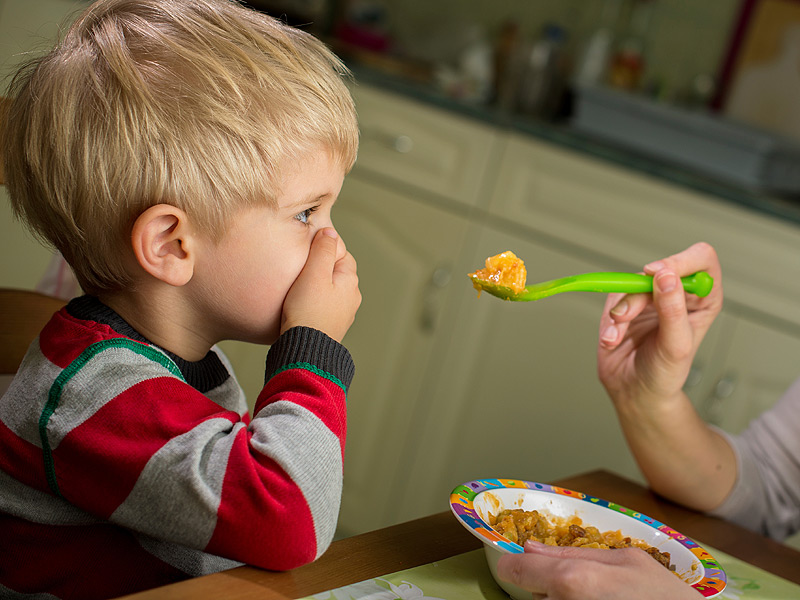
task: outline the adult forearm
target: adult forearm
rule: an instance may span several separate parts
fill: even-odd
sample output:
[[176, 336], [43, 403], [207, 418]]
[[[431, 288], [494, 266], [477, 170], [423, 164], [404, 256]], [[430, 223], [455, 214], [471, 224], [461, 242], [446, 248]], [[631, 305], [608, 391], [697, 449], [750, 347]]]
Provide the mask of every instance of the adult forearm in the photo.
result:
[[671, 400], [638, 398], [634, 401], [619, 401], [615, 403], [622, 428], [630, 448], [640, 468], [654, 491], [693, 509], [706, 511], [717, 507], [727, 496], [736, 480], [736, 460], [732, 449], [726, 440], [707, 425], [699, 416], [686, 395], [682, 393]]

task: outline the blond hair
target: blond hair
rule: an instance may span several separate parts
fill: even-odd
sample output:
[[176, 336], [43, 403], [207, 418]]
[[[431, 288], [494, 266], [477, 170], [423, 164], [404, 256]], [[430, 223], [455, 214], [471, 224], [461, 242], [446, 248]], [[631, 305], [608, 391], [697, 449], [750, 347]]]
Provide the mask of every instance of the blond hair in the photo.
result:
[[236, 209], [275, 201], [282, 165], [322, 146], [347, 172], [356, 160], [358, 131], [352, 99], [343, 80], [348, 71], [331, 51], [315, 37], [229, 0], [99, 0], [80, 15], [51, 53], [24, 66], [11, 82], [4, 141], [7, 184], [15, 212], [34, 232], [65, 255], [86, 292], [122, 289], [132, 282], [125, 267], [132, 223], [147, 207], [164, 202], [185, 210], [201, 231], [219, 240]]

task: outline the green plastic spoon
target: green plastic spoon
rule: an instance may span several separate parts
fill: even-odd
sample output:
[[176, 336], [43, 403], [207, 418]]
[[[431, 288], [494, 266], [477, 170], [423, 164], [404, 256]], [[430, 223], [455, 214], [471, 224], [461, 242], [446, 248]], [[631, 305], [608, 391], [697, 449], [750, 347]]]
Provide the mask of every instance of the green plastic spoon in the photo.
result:
[[[513, 301], [533, 301], [564, 292], [575, 291], [611, 293], [615, 292], [628, 293], [645, 293], [653, 291], [653, 277], [649, 275], [621, 272], [599, 272], [575, 275], [536, 284], [527, 285], [523, 291], [515, 293], [511, 288], [478, 278], [475, 274], [468, 274], [475, 288], [502, 299]], [[703, 298], [709, 294], [713, 286], [713, 279], [705, 270], [682, 278], [684, 290]]]

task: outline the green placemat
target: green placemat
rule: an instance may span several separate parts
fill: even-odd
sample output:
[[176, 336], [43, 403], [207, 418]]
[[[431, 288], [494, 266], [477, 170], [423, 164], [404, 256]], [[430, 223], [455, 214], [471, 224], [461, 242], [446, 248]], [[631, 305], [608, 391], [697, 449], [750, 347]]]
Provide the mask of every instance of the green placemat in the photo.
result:
[[[462, 600], [470, 599], [508, 600], [508, 596], [497, 586], [489, 571], [482, 548], [443, 560], [309, 596], [308, 600]], [[722, 564], [728, 578], [728, 584], [720, 599], [733, 600], [800, 600], [800, 586], [706, 545], [702, 545]]]

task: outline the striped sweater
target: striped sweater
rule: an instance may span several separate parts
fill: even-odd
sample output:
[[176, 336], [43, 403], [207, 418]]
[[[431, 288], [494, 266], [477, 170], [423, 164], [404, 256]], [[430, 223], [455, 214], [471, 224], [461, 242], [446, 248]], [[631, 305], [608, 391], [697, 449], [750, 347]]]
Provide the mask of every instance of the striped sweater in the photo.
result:
[[346, 419], [345, 394], [355, 369], [347, 349], [317, 330], [298, 327], [283, 334], [267, 353], [265, 384], [250, 419], [242, 391], [223, 355], [214, 348], [202, 361], [190, 363], [151, 344], [97, 299], [86, 296], [73, 300], [53, 317], [29, 350], [13, 383], [0, 402], [0, 598], [21, 598], [22, 594], [47, 593], [46, 598], [109, 598], [246, 563], [273, 570], [288, 570], [318, 558], [333, 538], [340, 502]]

